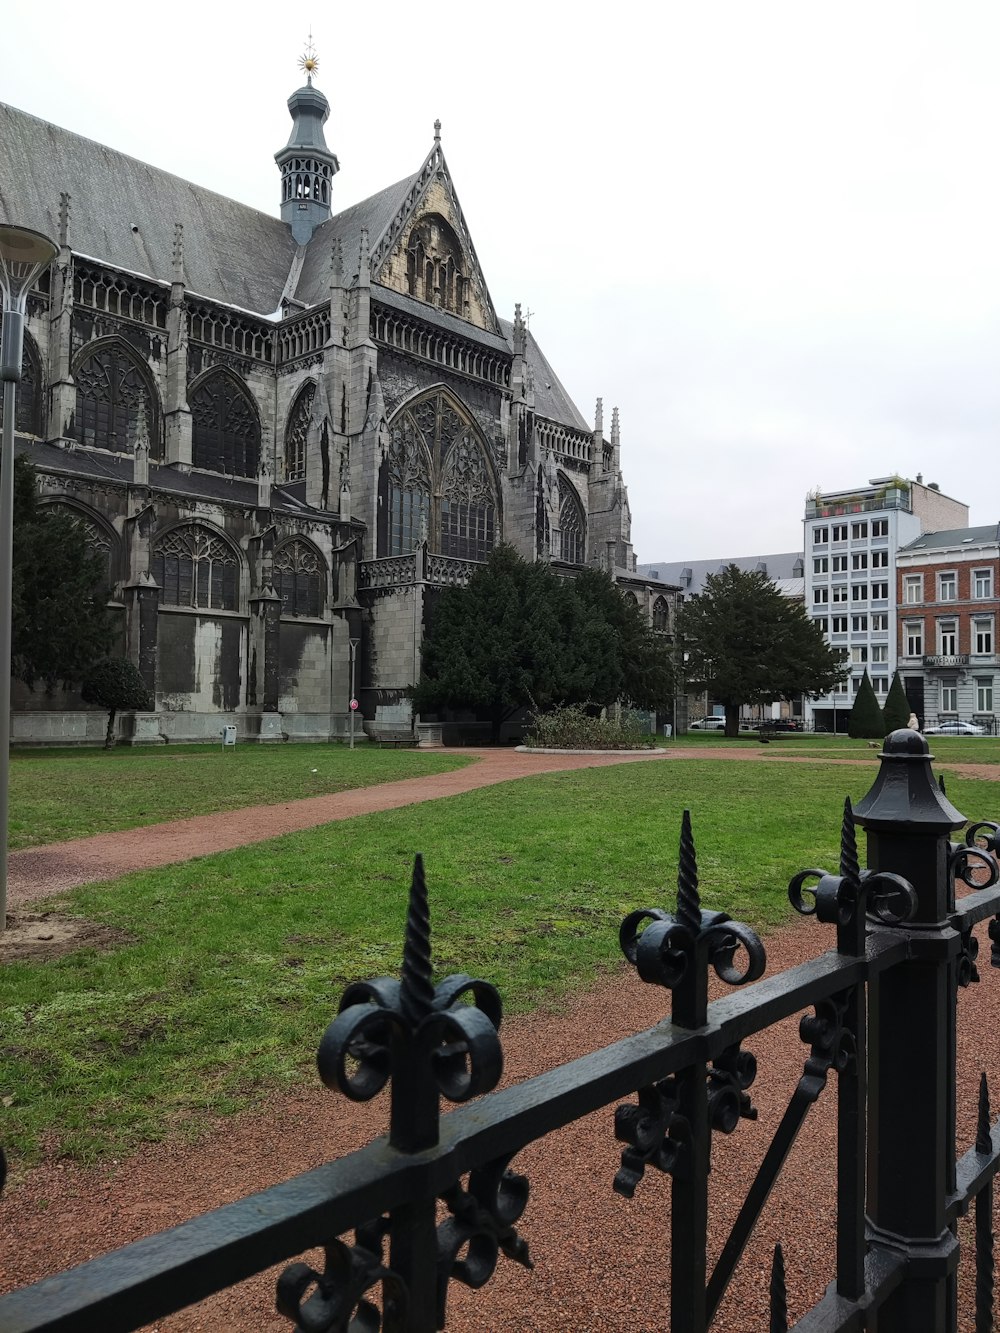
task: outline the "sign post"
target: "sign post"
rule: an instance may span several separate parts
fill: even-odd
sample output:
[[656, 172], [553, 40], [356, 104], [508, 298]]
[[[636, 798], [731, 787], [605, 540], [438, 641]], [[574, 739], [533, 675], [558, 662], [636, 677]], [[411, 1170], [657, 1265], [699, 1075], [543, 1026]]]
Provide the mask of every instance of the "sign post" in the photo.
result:
[[355, 678], [357, 649], [361, 639], [352, 637], [349, 641], [350, 655], [350, 745], [352, 752], [355, 747], [355, 719], [358, 706], [358, 701], [355, 694]]

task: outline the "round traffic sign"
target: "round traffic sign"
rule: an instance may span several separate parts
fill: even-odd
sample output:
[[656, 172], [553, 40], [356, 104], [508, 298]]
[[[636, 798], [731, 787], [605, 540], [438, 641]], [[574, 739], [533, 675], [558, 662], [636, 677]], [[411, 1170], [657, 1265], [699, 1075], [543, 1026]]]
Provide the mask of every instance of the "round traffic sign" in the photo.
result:
[[358, 699], [350, 699], [350, 706], [351, 710], [357, 710], [359, 706]]

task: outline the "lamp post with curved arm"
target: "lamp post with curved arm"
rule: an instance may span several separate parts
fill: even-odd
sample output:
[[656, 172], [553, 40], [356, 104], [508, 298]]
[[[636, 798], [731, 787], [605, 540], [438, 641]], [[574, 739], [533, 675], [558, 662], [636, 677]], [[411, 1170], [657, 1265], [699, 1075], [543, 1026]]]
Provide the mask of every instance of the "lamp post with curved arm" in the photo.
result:
[[13, 454], [15, 425], [16, 387], [21, 378], [24, 324], [28, 292], [37, 278], [57, 255], [59, 249], [44, 233], [0, 223], [0, 287], [3, 299], [3, 322], [0, 334], [0, 380], [3, 384], [3, 421], [0, 454], [0, 933], [6, 928], [7, 882], [8, 802], [10, 723], [13, 485]]

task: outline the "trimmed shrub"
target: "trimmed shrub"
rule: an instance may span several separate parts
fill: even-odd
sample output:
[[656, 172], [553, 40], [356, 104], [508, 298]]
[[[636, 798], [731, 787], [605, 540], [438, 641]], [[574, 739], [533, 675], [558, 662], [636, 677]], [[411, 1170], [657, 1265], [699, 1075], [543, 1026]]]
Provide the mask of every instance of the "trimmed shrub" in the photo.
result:
[[633, 714], [624, 710], [619, 721], [612, 716], [598, 717], [589, 715], [583, 705], [569, 705], [534, 716], [524, 742], [531, 747], [563, 749], [605, 749], [612, 750], [654, 748], [653, 743], [640, 722]]
[[82, 684], [82, 698], [107, 710], [109, 715], [105, 743], [105, 749], [113, 749], [115, 744], [114, 727], [117, 712], [121, 710], [148, 710], [152, 704], [139, 670], [130, 659], [121, 657], [106, 659], [96, 663], [87, 671]]
[[866, 669], [861, 682], [849, 717], [848, 730], [850, 736], [854, 738], [880, 740], [887, 734], [881, 709], [873, 689], [867, 670]]
[[910, 716], [911, 710], [898, 670], [894, 675], [883, 711], [884, 726], [886, 735], [894, 730], [906, 727]]

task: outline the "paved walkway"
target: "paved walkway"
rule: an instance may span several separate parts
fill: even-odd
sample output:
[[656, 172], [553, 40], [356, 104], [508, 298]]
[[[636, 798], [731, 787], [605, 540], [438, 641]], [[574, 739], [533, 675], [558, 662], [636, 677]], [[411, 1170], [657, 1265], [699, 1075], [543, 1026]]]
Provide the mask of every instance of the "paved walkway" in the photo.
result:
[[255, 806], [113, 832], [12, 852], [9, 857], [8, 910], [90, 883], [263, 841], [288, 833], [358, 816], [458, 794], [499, 783], [548, 772], [662, 760], [667, 754], [662, 750], [644, 754], [527, 754], [508, 749], [434, 751], [474, 757], [475, 761], [463, 768], [278, 804]]

